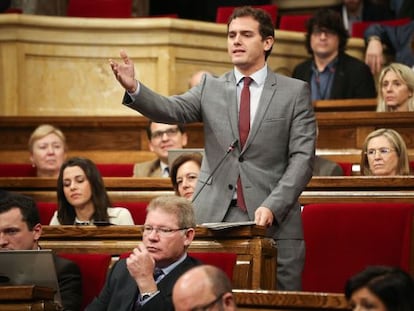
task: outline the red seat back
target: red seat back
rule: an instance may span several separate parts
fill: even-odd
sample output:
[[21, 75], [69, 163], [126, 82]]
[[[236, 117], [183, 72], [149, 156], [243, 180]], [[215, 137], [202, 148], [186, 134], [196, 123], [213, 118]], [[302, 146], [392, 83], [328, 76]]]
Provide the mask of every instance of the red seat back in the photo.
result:
[[60, 253], [59, 256], [70, 260], [76, 263], [79, 267], [81, 272], [82, 282], [82, 294], [83, 294], [81, 311], [100, 293], [100, 292], [104, 285], [108, 271], [109, 265], [111, 258], [111, 254], [97, 254], [75, 253]]
[[67, 11], [67, 16], [74, 17], [80, 17], [103, 18], [130, 18], [132, 15], [132, 0], [70, 0], [68, 4]]
[[302, 212], [306, 256], [303, 274], [303, 291], [333, 292], [343, 292], [345, 283], [348, 278], [370, 265], [380, 265], [399, 266], [410, 273], [411, 239], [414, 205], [409, 203], [329, 203], [325, 204], [313, 204], [305, 205]]
[[352, 176], [352, 168], [353, 164], [349, 162], [338, 162], [338, 165], [340, 165], [342, 169], [344, 177], [345, 176]]
[[39, 212], [41, 224], [44, 225], [49, 225], [54, 213], [57, 209], [57, 203], [51, 202], [37, 202], [37, 207]]
[[295, 31], [302, 32], [306, 32], [306, 25], [307, 21], [313, 16], [310, 14], [305, 14], [301, 15], [283, 15], [280, 17], [279, 28], [281, 30]]
[[133, 176], [133, 172], [134, 164], [132, 163], [126, 163], [128, 164], [122, 163], [123, 164], [117, 163], [113, 163], [109, 164], [105, 163], [106, 164], [96, 164], [96, 165], [102, 176], [103, 177], [131, 177]]
[[115, 206], [124, 207], [128, 209], [131, 214], [132, 217], [135, 225], [142, 225], [145, 223], [146, 215], [146, 210], [148, 203], [143, 201], [141, 202], [116, 202], [111, 205]]
[[32, 164], [24, 163], [0, 163], [0, 177], [36, 177], [36, 168], [31, 165]]
[[409, 18], [403, 18], [399, 19], [392, 20], [376, 21], [366, 21], [356, 22], [352, 24], [352, 37], [363, 38], [365, 30], [371, 25], [374, 24], [380, 24], [390, 26], [394, 26], [403, 25], [408, 23], [412, 20]]
[[[216, 23], [222, 23], [227, 24], [229, 18], [233, 12], [236, 7], [237, 6], [223, 6], [217, 8], [216, 17]], [[255, 5], [251, 7], [263, 9], [265, 11], [270, 15], [274, 26], [276, 25], [278, 9], [277, 5], [271, 4], [267, 5]]]

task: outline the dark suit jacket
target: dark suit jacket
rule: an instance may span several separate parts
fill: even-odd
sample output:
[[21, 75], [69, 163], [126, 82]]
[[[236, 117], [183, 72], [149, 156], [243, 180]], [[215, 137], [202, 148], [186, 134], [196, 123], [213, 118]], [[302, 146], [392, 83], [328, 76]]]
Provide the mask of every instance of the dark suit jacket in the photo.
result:
[[81, 275], [80, 270], [77, 264], [67, 259], [54, 255], [54, 258], [60, 293], [62, 300], [63, 310], [68, 311], [79, 311], [82, 303], [82, 288]]
[[313, 176], [343, 176], [344, 174], [343, 170], [342, 170], [341, 166], [334, 162], [319, 156], [315, 156], [315, 161], [313, 171]]
[[391, 51], [395, 53], [395, 62], [402, 63], [410, 67], [414, 66], [414, 52], [412, 47], [412, 43], [414, 40], [414, 21], [412, 21], [404, 25], [396, 26], [389, 26], [377, 24], [374, 24], [370, 26], [365, 30], [364, 37], [366, 40], [372, 36], [378, 36], [382, 39], [380, 40], [389, 47]]
[[[107, 278], [105, 285], [98, 297], [95, 298], [85, 311], [131, 311], [138, 297], [138, 290], [136, 282], [130, 275], [126, 265], [126, 259], [120, 259], [113, 267]], [[172, 271], [163, 278], [158, 284], [159, 293], [142, 306], [139, 310], [167, 311], [174, 310], [172, 302], [172, 289], [177, 279], [186, 271], [195, 266], [201, 263], [192, 257], [187, 256], [187, 258]]]
[[[369, 67], [363, 62], [344, 53], [338, 55], [338, 62], [335, 70], [335, 74], [330, 95], [327, 99], [341, 99], [376, 98], [376, 91], [375, 82]], [[312, 72], [312, 66], [313, 58], [311, 58], [297, 65], [294, 70], [292, 77], [308, 82], [310, 84]]]

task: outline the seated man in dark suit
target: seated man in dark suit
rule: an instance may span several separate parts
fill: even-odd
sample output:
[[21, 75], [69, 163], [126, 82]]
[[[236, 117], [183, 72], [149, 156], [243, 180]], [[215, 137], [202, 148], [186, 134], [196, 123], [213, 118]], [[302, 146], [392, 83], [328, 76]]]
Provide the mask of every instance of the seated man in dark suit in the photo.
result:
[[185, 147], [187, 144], [187, 136], [184, 125], [178, 125], [158, 123], [150, 121], [146, 130], [149, 144], [149, 149], [156, 154], [157, 158], [154, 160], [135, 164], [133, 175], [135, 177], [169, 177], [168, 158], [168, 149], [179, 149]]
[[[0, 201], [0, 250], [35, 250], [40, 249], [38, 242], [42, 232], [38, 210], [35, 201], [31, 198], [17, 193], [1, 192]], [[82, 287], [80, 270], [78, 266], [71, 261], [55, 255], [54, 257], [60, 292], [62, 300], [63, 310], [72, 311], [76, 311], [80, 310], [82, 299]]]
[[190, 202], [186, 198], [175, 196], [162, 196], [154, 199], [148, 204], [146, 220], [143, 229], [143, 239], [133, 251], [128, 258], [119, 260], [113, 267], [107, 278], [106, 283], [100, 294], [85, 310], [90, 311], [101, 311], [160, 310], [165, 311], [174, 310], [172, 302], [172, 289], [177, 279], [186, 271], [201, 263], [187, 254], [187, 250], [195, 235], [195, 218], [193, 208]]
[[306, 47], [312, 57], [296, 66], [292, 76], [295, 78], [308, 82], [311, 88], [311, 92], [312, 100], [339, 99], [364, 98], [372, 98], [376, 97], [376, 91], [374, 79], [369, 67], [362, 61], [355, 58], [345, 53], [348, 36], [347, 32], [338, 13], [332, 10], [326, 9], [321, 9], [307, 22]]

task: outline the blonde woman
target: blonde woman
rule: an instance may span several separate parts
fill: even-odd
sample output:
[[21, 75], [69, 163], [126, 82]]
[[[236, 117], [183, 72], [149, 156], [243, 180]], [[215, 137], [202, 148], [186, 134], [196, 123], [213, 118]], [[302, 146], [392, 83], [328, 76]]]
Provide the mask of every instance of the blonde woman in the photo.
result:
[[409, 166], [408, 155], [406, 145], [399, 133], [391, 129], [379, 129], [368, 134], [363, 145], [361, 157], [361, 165], [360, 169], [361, 175], [372, 176], [388, 176], [409, 175], [410, 171]]
[[414, 71], [409, 67], [405, 65], [397, 63], [393, 63], [381, 70], [378, 87], [378, 97], [377, 112], [401, 112], [414, 111], [414, 100], [413, 96], [414, 90]]
[[67, 145], [66, 144], [66, 138], [60, 129], [48, 124], [42, 124], [33, 131], [29, 139], [28, 144], [32, 166], [36, 168], [36, 175], [39, 177], [51, 177], [58, 178], [60, 168], [66, 158]]

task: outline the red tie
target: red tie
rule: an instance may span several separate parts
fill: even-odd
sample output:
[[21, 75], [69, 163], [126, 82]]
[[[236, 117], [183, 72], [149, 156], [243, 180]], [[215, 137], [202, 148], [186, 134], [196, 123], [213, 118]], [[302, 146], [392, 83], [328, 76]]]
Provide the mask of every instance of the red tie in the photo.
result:
[[[250, 91], [249, 86], [253, 80], [249, 77], [244, 77], [244, 81], [243, 88], [241, 92], [240, 100], [239, 119], [239, 131], [241, 150], [243, 148], [248, 136], [250, 128]], [[246, 211], [246, 206], [244, 198], [242, 186], [240, 176], [239, 177], [237, 183], [237, 205], [241, 210]]]

